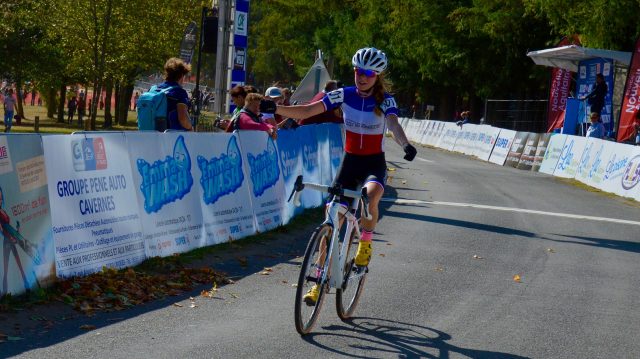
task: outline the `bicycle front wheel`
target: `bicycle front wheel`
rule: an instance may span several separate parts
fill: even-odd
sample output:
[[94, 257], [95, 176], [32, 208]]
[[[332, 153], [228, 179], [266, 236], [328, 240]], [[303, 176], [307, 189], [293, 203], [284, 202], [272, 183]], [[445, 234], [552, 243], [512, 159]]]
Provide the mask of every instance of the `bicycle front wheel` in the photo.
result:
[[338, 316], [343, 320], [347, 320], [352, 316], [359, 301], [360, 297], [363, 292], [368, 268], [364, 267], [359, 267], [355, 265], [355, 257], [357, 253], [358, 243], [359, 242], [355, 235], [354, 229], [349, 236], [349, 242], [347, 246], [345, 262], [343, 270], [343, 282], [336, 292], [336, 308]]
[[[312, 234], [306, 249], [304, 258], [299, 276], [295, 301], [295, 327], [299, 334], [304, 335], [309, 333], [312, 329], [318, 317], [325, 296], [324, 295], [328, 290], [328, 276], [324, 274], [325, 264], [328, 255], [327, 250], [332, 234], [332, 226], [325, 224], [316, 229]], [[305, 295], [313, 290], [314, 285], [319, 290], [319, 294], [315, 303], [308, 299], [305, 303]]]

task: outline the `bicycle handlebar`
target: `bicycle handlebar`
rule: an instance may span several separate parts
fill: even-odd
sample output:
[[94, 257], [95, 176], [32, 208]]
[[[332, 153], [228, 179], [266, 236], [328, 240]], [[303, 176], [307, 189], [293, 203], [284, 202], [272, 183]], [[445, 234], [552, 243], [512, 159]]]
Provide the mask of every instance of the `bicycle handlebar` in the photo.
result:
[[349, 197], [363, 202], [362, 211], [363, 216], [368, 220], [373, 219], [368, 209], [368, 199], [366, 187], [362, 187], [361, 191], [356, 191], [342, 188], [338, 186], [329, 186], [312, 183], [303, 182], [303, 176], [299, 175], [296, 179], [293, 189], [289, 197], [288, 202], [293, 198], [295, 207], [299, 207], [301, 205], [300, 198], [301, 192], [307, 187], [318, 191], [327, 193], [332, 195]]

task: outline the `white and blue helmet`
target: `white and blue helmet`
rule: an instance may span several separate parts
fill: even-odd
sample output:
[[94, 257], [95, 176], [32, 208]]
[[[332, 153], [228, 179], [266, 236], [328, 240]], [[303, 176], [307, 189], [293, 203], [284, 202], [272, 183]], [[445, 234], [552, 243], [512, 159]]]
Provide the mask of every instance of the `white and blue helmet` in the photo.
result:
[[353, 55], [352, 62], [353, 66], [366, 70], [372, 70], [379, 74], [387, 68], [387, 58], [386, 54], [382, 51], [372, 47], [367, 47], [359, 50]]

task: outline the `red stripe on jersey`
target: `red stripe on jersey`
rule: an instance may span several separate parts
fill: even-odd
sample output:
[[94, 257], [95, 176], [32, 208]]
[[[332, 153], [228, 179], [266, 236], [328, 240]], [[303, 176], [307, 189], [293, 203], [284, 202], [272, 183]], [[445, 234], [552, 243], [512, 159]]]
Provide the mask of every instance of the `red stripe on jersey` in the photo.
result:
[[383, 144], [384, 138], [383, 134], [376, 134], [374, 135], [360, 134], [349, 131], [346, 131], [345, 151], [348, 153], [360, 155], [366, 155], [377, 154], [383, 152]]

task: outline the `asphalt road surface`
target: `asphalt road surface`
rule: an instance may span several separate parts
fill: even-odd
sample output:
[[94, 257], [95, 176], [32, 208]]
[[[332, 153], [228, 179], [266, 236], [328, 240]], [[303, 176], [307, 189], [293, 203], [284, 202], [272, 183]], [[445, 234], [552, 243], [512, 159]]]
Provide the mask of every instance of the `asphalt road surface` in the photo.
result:
[[[344, 323], [336, 316], [333, 295], [328, 297], [313, 333], [303, 338], [296, 333], [293, 323], [294, 292], [302, 253], [308, 233], [293, 234], [299, 239], [264, 244], [247, 255], [251, 264], [233, 283], [218, 290], [220, 299], [197, 298], [192, 309], [188, 296], [161, 301], [127, 311], [76, 319], [59, 325], [56, 331], [40, 337], [0, 345], [0, 356], [47, 358], [325, 358], [341, 357], [384, 358], [640, 358], [640, 279], [640, 205], [615, 196], [592, 192], [546, 175], [497, 166], [457, 154], [423, 148], [414, 162], [406, 163], [399, 148], [389, 140], [387, 158], [391, 170], [381, 217], [374, 238], [374, 256], [364, 293], [354, 319]], [[98, 328], [88, 332], [78, 329], [79, 323], [93, 322]], [[265, 265], [274, 268], [269, 275], [258, 274]]]

